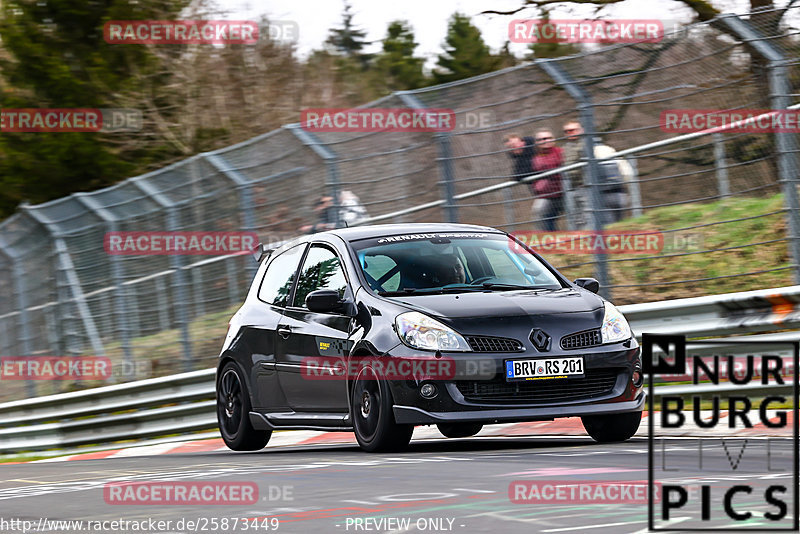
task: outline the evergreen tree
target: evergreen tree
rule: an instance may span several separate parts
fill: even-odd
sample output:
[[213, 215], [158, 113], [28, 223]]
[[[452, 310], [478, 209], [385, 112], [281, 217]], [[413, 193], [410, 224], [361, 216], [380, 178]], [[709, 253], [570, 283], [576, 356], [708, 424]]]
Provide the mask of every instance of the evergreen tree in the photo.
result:
[[437, 63], [441, 70], [436, 70], [433, 75], [437, 83], [444, 83], [462, 79], [496, 70], [500, 67], [500, 60], [491, 54], [488, 46], [484, 43], [479, 29], [471, 23], [468, 16], [456, 12], [451, 17], [448, 24], [448, 30], [443, 54], [439, 55]]
[[363, 53], [362, 50], [371, 43], [365, 40], [366, 32], [355, 27], [353, 23], [353, 19], [354, 15], [351, 11], [351, 7], [350, 3], [346, 1], [342, 17], [342, 26], [339, 28], [334, 28], [330, 29], [330, 33], [325, 43], [333, 48], [334, 51], [341, 55], [359, 63], [364, 71], [367, 69], [372, 55]]
[[[527, 47], [530, 51], [527, 57], [529, 60], [554, 58], [576, 54], [581, 51], [581, 47], [575, 43], [552, 42], [540, 42], [538, 43], [534, 42]], [[550, 22], [550, 14], [549, 10], [543, 10], [543, 14], [540, 22], [542, 26]]]
[[413, 56], [414, 51], [418, 45], [415, 41], [413, 31], [408, 22], [404, 21], [392, 21], [388, 27], [386, 37], [383, 41], [383, 51], [378, 56], [375, 62], [376, 73], [389, 91], [414, 89], [422, 87], [426, 81], [423, 71], [424, 59]]
[[497, 56], [499, 63], [499, 68], [503, 68], [512, 67], [519, 63], [519, 59], [511, 52], [510, 47], [510, 41], [506, 40], [500, 52]]
[[[104, 2], [83, 2], [72, 0], [49, 0], [45, 2], [3, 2], [0, 6], [0, 36], [3, 48], [0, 57], [0, 82], [3, 86], [0, 102], [1, 108], [78, 108], [131, 107], [117, 104], [117, 98], [136, 91], [145, 75], [150, 75], [154, 57], [143, 45], [110, 45], [103, 40], [103, 23], [109, 20], [163, 19], [175, 17], [188, 1], [169, 2], [142, 0], [135, 4], [124, 0], [111, 0]], [[121, 158], [112, 139], [99, 133], [3, 133], [0, 137], [0, 216], [10, 215], [21, 200], [38, 203], [79, 191], [92, 190], [121, 180], [134, 166], [135, 157]], [[147, 81], [148, 87], [158, 84], [156, 74]]]

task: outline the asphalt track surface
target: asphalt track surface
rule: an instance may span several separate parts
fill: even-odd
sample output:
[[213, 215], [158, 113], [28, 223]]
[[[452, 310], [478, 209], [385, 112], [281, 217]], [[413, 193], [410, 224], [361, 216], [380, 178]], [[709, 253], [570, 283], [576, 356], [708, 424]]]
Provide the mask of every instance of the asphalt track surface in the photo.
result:
[[[647, 532], [648, 506], [644, 503], [578, 503], [568, 500], [547, 504], [539, 502], [512, 503], [508, 486], [517, 480], [554, 481], [648, 481], [648, 441], [640, 436], [621, 444], [597, 445], [588, 437], [518, 436], [414, 441], [407, 452], [391, 454], [368, 454], [349, 444], [284, 447], [249, 453], [221, 451], [53, 463], [34, 463], [0, 466], [0, 533], [23, 532], [23, 524], [11, 520], [28, 521], [28, 532], [72, 533], [77, 532], [150, 532], [154, 533], [203, 532], [261, 532], [316, 533], [372, 532], [611, 533]], [[753, 512], [752, 520], [742, 523], [722, 517], [719, 488], [735, 483], [792, 484], [792, 440], [773, 440], [766, 458], [766, 439], [751, 438], [743, 451], [743, 439], [728, 441], [726, 455], [719, 443], [706, 442], [703, 465], [698, 466], [698, 440], [671, 438], [654, 447], [658, 452], [656, 465], [673, 471], [658, 473], [667, 480], [710, 484], [714, 490], [711, 507], [716, 527], [770, 527], [762, 513], [775, 509], [758, 492], [736, 498], [737, 509]], [[247, 482], [258, 485], [258, 500], [253, 504], [198, 505], [110, 504], [106, 501], [107, 484], [120, 481]], [[691, 505], [673, 516], [672, 529], [688, 525], [699, 516], [698, 498], [691, 498]], [[50, 523], [57, 520], [85, 521], [81, 528]], [[794, 502], [787, 496], [790, 517]], [[727, 467], [740, 458], [736, 470]], [[129, 521], [128, 525], [111, 523], [116, 520]]]

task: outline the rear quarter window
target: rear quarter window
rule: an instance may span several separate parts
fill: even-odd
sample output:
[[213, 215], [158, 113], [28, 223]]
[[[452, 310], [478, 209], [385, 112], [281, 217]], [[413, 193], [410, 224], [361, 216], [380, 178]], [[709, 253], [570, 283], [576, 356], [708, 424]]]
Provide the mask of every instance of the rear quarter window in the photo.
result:
[[289, 294], [293, 285], [295, 276], [305, 245], [305, 243], [294, 247], [280, 254], [271, 260], [261, 284], [258, 295], [259, 299], [269, 304], [281, 307], [286, 307]]

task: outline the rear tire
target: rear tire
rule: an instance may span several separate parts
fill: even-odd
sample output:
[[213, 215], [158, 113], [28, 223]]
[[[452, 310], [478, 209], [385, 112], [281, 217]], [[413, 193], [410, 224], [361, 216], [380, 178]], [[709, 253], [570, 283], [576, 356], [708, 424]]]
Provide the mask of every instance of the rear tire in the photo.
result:
[[405, 450], [409, 444], [413, 431], [414, 425], [400, 425], [395, 422], [392, 409], [392, 399], [388, 384], [385, 380], [379, 378], [371, 366], [366, 365], [360, 369], [354, 382], [351, 394], [351, 417], [356, 438], [361, 448], [368, 452], [393, 452]]
[[237, 365], [229, 361], [220, 371], [217, 383], [217, 416], [219, 429], [226, 446], [235, 451], [252, 451], [262, 449], [268, 442], [271, 436], [272, 430], [256, 430], [252, 425], [249, 418], [251, 407], [249, 394], [246, 383]]
[[478, 423], [445, 423], [441, 424], [437, 424], [437, 427], [444, 436], [448, 438], [464, 438], [476, 435], [482, 428], [484, 424]]
[[619, 442], [626, 441], [634, 435], [639, 427], [642, 415], [642, 411], [616, 414], [598, 415], [583, 416], [581, 419], [584, 427], [589, 435], [597, 442], [602, 443]]

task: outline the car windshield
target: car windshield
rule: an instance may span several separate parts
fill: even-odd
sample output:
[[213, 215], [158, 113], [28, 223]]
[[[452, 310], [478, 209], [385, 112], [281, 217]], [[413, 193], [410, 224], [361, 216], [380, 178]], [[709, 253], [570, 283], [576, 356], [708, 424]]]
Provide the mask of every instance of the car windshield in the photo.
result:
[[371, 289], [382, 295], [414, 294], [477, 291], [506, 291], [520, 289], [559, 289], [563, 287], [559, 280], [536, 256], [506, 235], [493, 233], [456, 233], [441, 233], [411, 234], [359, 240], [351, 243], [357, 254], [360, 266]]

